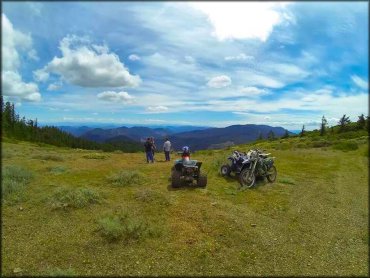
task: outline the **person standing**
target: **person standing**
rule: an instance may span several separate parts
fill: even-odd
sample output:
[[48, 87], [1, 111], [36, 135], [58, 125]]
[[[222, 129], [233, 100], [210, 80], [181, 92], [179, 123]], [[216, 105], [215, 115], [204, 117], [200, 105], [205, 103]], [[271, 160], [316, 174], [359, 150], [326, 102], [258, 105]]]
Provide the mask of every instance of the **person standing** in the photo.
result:
[[150, 137], [151, 142], [152, 146], [152, 151], [153, 161], [154, 163], [154, 158], [156, 147], [154, 140], [154, 137]]
[[151, 162], [152, 163], [154, 162], [153, 155], [153, 145], [150, 138], [147, 138], [147, 139], [144, 145], [146, 155], [147, 163]]
[[170, 161], [170, 157], [171, 143], [168, 138], [166, 138], [164, 143], [163, 148], [165, 156], [165, 160], [168, 161]]

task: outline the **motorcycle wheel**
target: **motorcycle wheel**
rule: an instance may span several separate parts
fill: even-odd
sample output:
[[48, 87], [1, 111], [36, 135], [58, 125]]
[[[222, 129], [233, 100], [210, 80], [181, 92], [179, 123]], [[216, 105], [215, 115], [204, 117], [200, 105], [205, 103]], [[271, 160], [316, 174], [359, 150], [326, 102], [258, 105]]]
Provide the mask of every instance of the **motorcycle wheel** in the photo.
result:
[[277, 171], [275, 166], [273, 166], [269, 169], [267, 177], [268, 181], [272, 183], [275, 182], [277, 174]]
[[223, 176], [230, 176], [231, 170], [230, 166], [226, 164], [224, 165], [222, 165], [220, 169], [220, 174]]
[[239, 178], [239, 182], [240, 182], [242, 188], [251, 188], [254, 186], [256, 178], [253, 172], [249, 169], [244, 169], [240, 174]]

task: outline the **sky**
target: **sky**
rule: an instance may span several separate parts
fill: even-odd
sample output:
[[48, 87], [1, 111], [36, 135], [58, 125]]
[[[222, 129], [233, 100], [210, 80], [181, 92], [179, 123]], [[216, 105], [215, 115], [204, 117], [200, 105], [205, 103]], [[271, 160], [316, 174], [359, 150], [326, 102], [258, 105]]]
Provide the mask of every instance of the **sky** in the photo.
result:
[[19, 115], [37, 120], [42, 124], [68, 124], [169, 125], [190, 125], [223, 127], [235, 124], [263, 124], [295, 130], [305, 125], [306, 130], [318, 129], [323, 114], [331, 125], [335, 125], [344, 113], [354, 122], [362, 113], [368, 116], [368, 76], [369, 21], [368, 2], [136, 2], [10, 2], [2, 1], [2, 94], [5, 100], [14, 102]]

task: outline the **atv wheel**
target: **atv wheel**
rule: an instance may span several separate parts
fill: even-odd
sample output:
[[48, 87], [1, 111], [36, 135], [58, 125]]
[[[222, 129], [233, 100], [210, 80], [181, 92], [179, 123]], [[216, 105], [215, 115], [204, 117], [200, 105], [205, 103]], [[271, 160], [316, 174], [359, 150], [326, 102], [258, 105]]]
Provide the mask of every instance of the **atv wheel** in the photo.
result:
[[253, 172], [249, 169], [245, 169], [240, 173], [239, 180], [241, 187], [250, 188], [251, 188], [254, 186], [256, 178]]
[[220, 172], [222, 176], [230, 176], [231, 170], [230, 166], [227, 164], [223, 165], [222, 165], [220, 169]]
[[207, 183], [207, 177], [208, 176], [204, 175], [201, 174], [198, 178], [197, 185], [200, 187], [206, 187]]
[[181, 178], [181, 173], [177, 172], [179, 171], [173, 170], [171, 176], [171, 185], [173, 188], [177, 188], [181, 186], [181, 181], [180, 176]]
[[275, 182], [277, 174], [277, 171], [275, 166], [273, 166], [269, 169], [267, 177], [268, 181], [272, 183], [273, 182]]

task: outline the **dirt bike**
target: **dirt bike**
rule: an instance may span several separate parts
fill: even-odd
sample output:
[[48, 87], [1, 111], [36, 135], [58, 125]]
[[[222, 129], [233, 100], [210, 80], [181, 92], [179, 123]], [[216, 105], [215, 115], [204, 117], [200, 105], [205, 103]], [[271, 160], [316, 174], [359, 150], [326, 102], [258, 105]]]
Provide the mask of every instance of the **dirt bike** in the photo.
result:
[[270, 183], [276, 181], [277, 172], [276, 167], [272, 164], [274, 164], [274, 158], [269, 156], [270, 154], [263, 153], [261, 150], [255, 149], [251, 150], [247, 153], [234, 152], [232, 156], [228, 159], [231, 160], [231, 165], [226, 164], [221, 167], [220, 171], [222, 175], [230, 175], [231, 172], [233, 172], [238, 176], [240, 184], [242, 188], [251, 188], [255, 185], [256, 177], [266, 177]]

